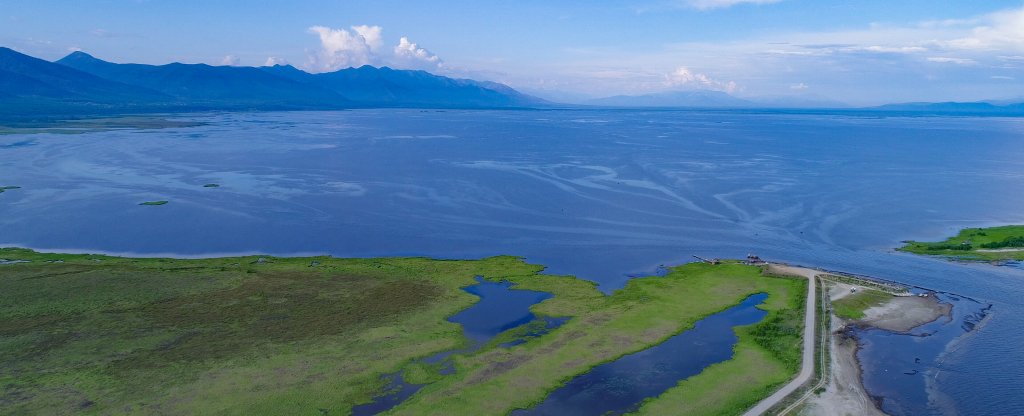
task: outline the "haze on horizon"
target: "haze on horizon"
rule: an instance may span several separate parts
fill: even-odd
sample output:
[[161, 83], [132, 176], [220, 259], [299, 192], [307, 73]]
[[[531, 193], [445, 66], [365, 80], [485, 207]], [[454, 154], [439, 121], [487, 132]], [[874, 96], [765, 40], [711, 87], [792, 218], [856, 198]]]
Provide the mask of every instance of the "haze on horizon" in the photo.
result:
[[447, 76], [502, 82], [527, 93], [564, 102], [621, 94], [631, 95], [680, 90], [715, 90], [746, 98], [777, 97], [835, 100], [858, 106], [913, 101], [1016, 100], [1024, 94], [1024, 2], [999, 0], [982, 2], [951, 1], [729, 0], [573, 1], [476, 2], [453, 0], [409, 4], [397, 1], [353, 1], [266, 2], [259, 7], [239, 0], [197, 3], [156, 0], [38, 1], [0, 1], [0, 45], [52, 61], [79, 49], [109, 61], [160, 64], [175, 62], [255, 66], [287, 63], [314, 73], [364, 65], [424, 70]]

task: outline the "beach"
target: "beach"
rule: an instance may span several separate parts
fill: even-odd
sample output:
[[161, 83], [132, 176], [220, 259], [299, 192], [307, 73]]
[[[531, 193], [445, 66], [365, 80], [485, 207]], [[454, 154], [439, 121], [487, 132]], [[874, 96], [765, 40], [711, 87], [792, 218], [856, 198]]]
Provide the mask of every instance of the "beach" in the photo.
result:
[[[827, 379], [824, 390], [808, 399], [799, 413], [804, 415], [885, 415], [863, 387], [862, 370], [857, 354], [859, 346], [853, 327], [872, 327], [903, 334], [917, 327], [949, 315], [953, 305], [939, 301], [931, 292], [922, 296], [901, 292], [898, 296], [890, 296], [881, 303], [863, 309], [863, 317], [856, 319], [842, 318], [833, 313], [830, 317], [832, 330], [829, 341], [830, 350], [829, 369], [825, 372]], [[823, 286], [828, 292], [829, 300], [833, 303], [865, 291], [873, 290], [874, 285], [860, 285], [850, 278], [843, 281], [826, 280]]]

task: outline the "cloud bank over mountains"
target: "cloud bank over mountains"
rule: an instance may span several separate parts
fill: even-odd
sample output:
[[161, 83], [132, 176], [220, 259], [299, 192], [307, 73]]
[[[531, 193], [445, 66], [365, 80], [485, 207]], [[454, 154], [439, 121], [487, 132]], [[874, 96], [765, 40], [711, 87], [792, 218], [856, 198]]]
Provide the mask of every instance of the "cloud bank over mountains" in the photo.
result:
[[[545, 90], [577, 91], [594, 95], [645, 94], [669, 90], [701, 89], [734, 93], [741, 97], [783, 95], [825, 95], [860, 105], [875, 105], [887, 102], [908, 101], [978, 100], [995, 97], [1013, 98], [1022, 95], [1021, 88], [1012, 84], [1024, 79], [1024, 8], [1013, 8], [959, 19], [900, 22], [880, 22], [851, 28], [772, 32], [720, 41], [684, 41], [633, 50], [621, 48], [578, 48], [567, 51], [568, 60], [548, 67], [543, 78], [512, 78], [505, 82], [543, 96]], [[701, 13], [744, 3], [731, 0], [694, 0], [675, 3], [681, 7], [702, 8]], [[776, 5], [764, 5], [764, 11]]]
[[328, 72], [350, 67], [359, 67], [364, 65], [389, 66], [404, 69], [440, 70], [445, 67], [444, 61], [435, 54], [413, 42], [406, 36], [401, 37], [398, 44], [392, 48], [385, 47], [382, 35], [384, 29], [380, 26], [360, 25], [352, 26], [348, 29], [342, 28], [332, 28], [320, 25], [309, 27], [308, 32], [318, 36], [321, 46], [317, 49], [307, 51], [306, 69], [315, 72]]
[[665, 75], [665, 85], [670, 88], [675, 89], [683, 88], [719, 91], [730, 93], [736, 92], [739, 89], [737, 83], [733, 81], [722, 81], [714, 79], [702, 73], [696, 73], [684, 66], [678, 68], [670, 73]]

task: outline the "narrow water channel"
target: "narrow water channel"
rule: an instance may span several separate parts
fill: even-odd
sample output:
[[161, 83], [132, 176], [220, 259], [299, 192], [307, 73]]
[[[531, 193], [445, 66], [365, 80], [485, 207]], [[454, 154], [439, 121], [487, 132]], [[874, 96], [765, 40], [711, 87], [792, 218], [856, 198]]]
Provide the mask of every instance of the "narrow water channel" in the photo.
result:
[[672, 337], [662, 343], [647, 349], [598, 366], [586, 373], [578, 376], [550, 394], [542, 403], [533, 408], [515, 411], [512, 415], [556, 415], [561, 416], [584, 415], [616, 415], [635, 411], [646, 398], [657, 396], [676, 385], [679, 381], [700, 373], [706, 366], [731, 359], [737, 339], [733, 327], [752, 324], [762, 320], [768, 313], [756, 307], [767, 298], [767, 293], [751, 295], [738, 305], [698, 321], [693, 328]]
[[[530, 311], [530, 307], [552, 297], [551, 293], [536, 291], [513, 289], [510, 282], [488, 282], [478, 275], [477, 284], [462, 289], [481, 298], [479, 301], [468, 308], [452, 316], [448, 320], [461, 325], [465, 335], [471, 342], [468, 347], [445, 351], [423, 359], [422, 361], [429, 364], [442, 364], [440, 374], [449, 374], [454, 371], [449, 360], [452, 355], [471, 353], [478, 350], [504, 331], [534, 322], [539, 319]], [[400, 372], [384, 376], [386, 383], [383, 393], [371, 402], [353, 407], [352, 416], [368, 416], [384, 412], [402, 403], [421, 389], [425, 385], [406, 383]], [[527, 333], [527, 337], [540, 336], [566, 322], [565, 318], [544, 317], [538, 330]], [[524, 342], [524, 338], [501, 344], [501, 347], [508, 347]]]

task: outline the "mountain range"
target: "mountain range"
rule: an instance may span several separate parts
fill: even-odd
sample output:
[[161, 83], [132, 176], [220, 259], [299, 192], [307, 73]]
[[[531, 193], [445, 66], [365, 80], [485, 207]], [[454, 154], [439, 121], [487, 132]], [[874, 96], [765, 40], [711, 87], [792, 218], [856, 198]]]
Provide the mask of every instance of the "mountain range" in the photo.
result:
[[519, 92], [503, 84], [445, 77], [422, 71], [365, 66], [326, 73], [312, 74], [291, 66], [243, 67], [173, 63], [164, 65], [122, 64], [105, 61], [83, 52], [75, 52], [55, 62], [44, 61], [0, 46], [0, 113], [62, 113], [69, 114], [126, 111], [171, 111], [214, 110], [300, 110], [378, 107], [449, 108], [502, 108], [535, 107], [550, 104], [545, 101]]
[[[35, 58], [0, 46], [0, 118], [39, 118], [111, 113], [200, 111], [205, 110], [310, 110], [393, 107], [418, 108], [536, 108], [562, 106], [521, 92], [500, 83], [451, 78], [422, 71], [366, 66], [313, 74], [288, 65], [245, 67], [173, 63], [164, 65], [124, 64], [105, 61], [83, 52], [74, 52], [55, 62]], [[865, 108], [847, 108], [841, 103], [810, 96], [741, 99], [723, 92], [706, 90], [690, 90], [631, 96], [624, 95], [588, 100], [579, 104], [598, 107], [795, 109], [829, 108], [833, 111], [862, 112], [900, 112], [929, 114], [1024, 115], [1024, 103], [1015, 100], [996, 102], [904, 103]]]

